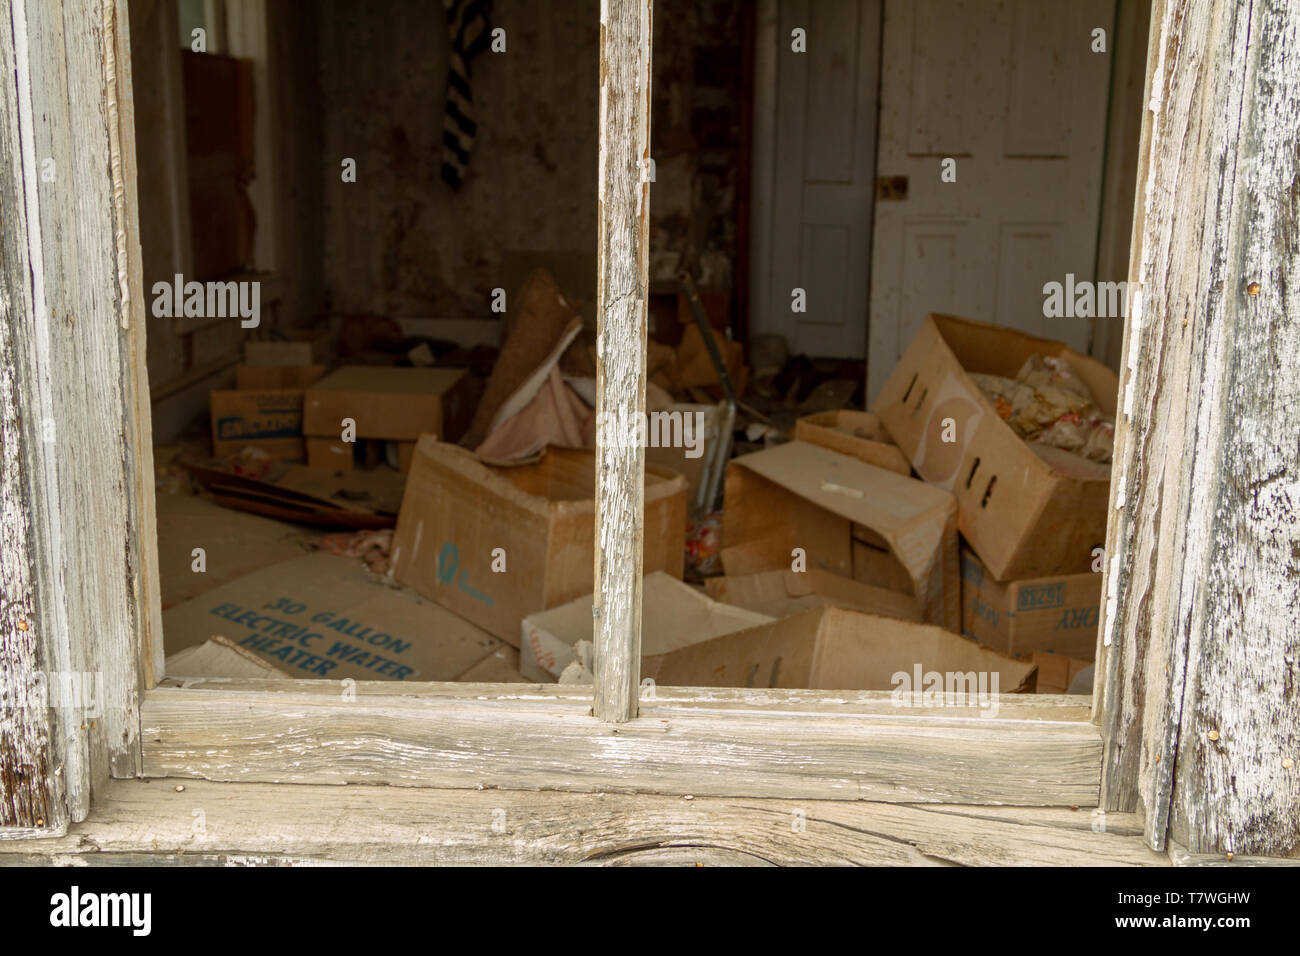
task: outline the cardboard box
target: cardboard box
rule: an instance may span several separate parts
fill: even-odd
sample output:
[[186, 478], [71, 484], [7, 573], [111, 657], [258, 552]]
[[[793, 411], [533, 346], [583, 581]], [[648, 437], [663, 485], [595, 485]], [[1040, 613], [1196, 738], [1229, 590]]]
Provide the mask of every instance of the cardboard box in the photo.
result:
[[304, 433], [310, 436], [340, 438], [343, 418], [355, 420], [357, 438], [417, 440], [424, 432], [444, 440], [455, 441], [465, 428], [471, 411], [465, 371], [460, 369], [372, 366], [343, 366], [308, 389], [304, 409]]
[[274, 458], [302, 461], [305, 453], [302, 431], [304, 392], [300, 389], [276, 390], [218, 390], [210, 392], [210, 412], [214, 455], [218, 457], [239, 453], [244, 447], [252, 446], [264, 450]]
[[1092, 572], [998, 583], [971, 551], [963, 548], [961, 554], [962, 576], [962, 633], [998, 650], [1015, 655], [1038, 651], [1050, 651], [1087, 661], [1094, 659], [1100, 609], [1102, 574]]
[[353, 445], [334, 438], [307, 436], [305, 440], [306, 448], [306, 460], [309, 467], [349, 472], [354, 470]]
[[168, 679], [195, 678], [273, 679], [291, 677], [287, 672], [266, 662], [261, 658], [224, 637], [215, 636], [201, 644], [188, 647], [166, 657], [164, 672]]
[[1036, 693], [1065, 694], [1078, 674], [1090, 665], [1089, 661], [1077, 660], [1064, 655], [1047, 652], [1038, 652], [1027, 656], [1026, 660], [1037, 667]]
[[864, 584], [817, 568], [804, 572], [787, 570], [764, 572], [749, 575], [717, 577], [704, 580], [706, 592], [713, 599], [774, 617], [786, 617], [813, 608], [827, 606], [843, 607], [884, 616], [920, 622], [921, 616], [914, 596]]
[[[1119, 380], [1107, 367], [1058, 343], [1013, 330], [949, 316], [930, 315], [883, 387], [872, 408], [924, 480], [955, 493], [960, 511], [960, 530], [995, 578], [1001, 581], [1077, 573], [1089, 570], [1093, 548], [1104, 544], [1110, 468], [1067, 452], [1025, 442], [1001, 419], [967, 372], [976, 372], [1014, 378], [1030, 355], [1061, 356], [1090, 389], [1096, 406], [1105, 414], [1114, 416]], [[956, 442], [942, 441], [944, 419], [954, 420]]]
[[804, 549], [808, 570], [821, 569], [868, 584], [914, 595], [924, 620], [957, 631], [960, 621], [960, 587], [956, 527], [956, 504], [951, 493], [816, 445], [794, 441], [733, 459], [727, 469], [721, 563], [729, 576], [792, 568], [792, 550]]
[[[407, 480], [393, 545], [394, 577], [513, 645], [519, 644], [523, 617], [590, 593], [593, 589], [595, 456], [592, 451], [549, 448], [536, 463], [508, 467], [488, 466], [469, 451], [425, 436], [419, 440]], [[643, 567], [646, 573], [662, 570], [680, 579], [683, 571], [686, 515], [685, 478], [648, 466], [646, 470]]]
[[414, 453], [417, 443], [414, 441], [397, 441], [398, 451], [399, 473], [406, 476], [409, 472], [414, 458]]
[[825, 447], [905, 476], [911, 476], [911, 464], [892, 440], [876, 415], [868, 412], [841, 409], [818, 413], [796, 420], [794, 439]]
[[[772, 621], [770, 616], [715, 601], [700, 591], [663, 572], [645, 575], [642, 596], [642, 678], [654, 678], [659, 664], [665, 655], [683, 647]], [[555, 680], [574, 658], [573, 647], [580, 640], [593, 641], [593, 595], [589, 594], [572, 602], [525, 617], [521, 626], [520, 671], [526, 678], [537, 681]]]
[[500, 642], [477, 627], [436, 604], [405, 590], [398, 590], [371, 574], [360, 560], [318, 552], [256, 571], [163, 612], [166, 648], [170, 655], [219, 635], [297, 678], [424, 681], [454, 680], [502, 646]]
[[[704, 387], [715, 388], [720, 396], [722, 392], [720, 380], [699, 327], [692, 322], [684, 328], [681, 341], [678, 347], [676, 372], [679, 384], [684, 387]], [[719, 331], [714, 331], [713, 337], [732, 383], [736, 396], [743, 397], [749, 373], [744, 361], [744, 344], [725, 338]]]
[[240, 390], [263, 389], [305, 389], [320, 379], [325, 373], [325, 365], [306, 365], [264, 366], [241, 364], [236, 367], [236, 388]]
[[250, 366], [294, 366], [327, 365], [330, 359], [331, 339], [329, 330], [323, 328], [307, 330], [291, 330], [289, 340], [246, 340], [244, 344], [244, 363]]
[[814, 609], [767, 624], [683, 648], [665, 656], [657, 668], [655, 679], [662, 686], [714, 686], [800, 688], [838, 690], [896, 690], [903, 686], [898, 674], [913, 682], [913, 675], [986, 673], [986, 689], [994, 690], [993, 675], [997, 675], [996, 692], [1003, 693], [1024, 692], [1030, 687], [1035, 665], [1003, 655], [938, 627], [892, 619], [841, 608], [825, 607]]

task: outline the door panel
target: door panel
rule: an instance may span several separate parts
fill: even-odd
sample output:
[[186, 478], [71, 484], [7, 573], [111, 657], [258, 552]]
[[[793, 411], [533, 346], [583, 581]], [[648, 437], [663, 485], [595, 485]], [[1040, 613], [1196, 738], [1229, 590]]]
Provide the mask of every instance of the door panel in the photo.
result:
[[[873, 398], [927, 313], [943, 311], [1005, 325], [1063, 341], [1086, 353], [1092, 331], [1088, 318], [1044, 318], [1042, 286], [1073, 273], [1077, 280], [1093, 280], [1111, 54], [1091, 52], [1093, 27], [1111, 33], [1114, 0], [1063, 0], [1049, 4], [1031, 0], [886, 0], [883, 30], [877, 177], [907, 177], [905, 198], [875, 201], [869, 331], [868, 397]], [[956, 182], [941, 182], [942, 159], [956, 159]]]
[[[818, 356], [861, 357], [865, 354], [874, 169], [879, 44], [880, 0], [783, 0], [779, 5], [776, 34], [776, 112], [769, 262], [758, 262], [759, 280], [754, 319], [755, 332], [784, 334], [792, 351]], [[806, 30], [807, 52], [797, 53], [790, 48], [793, 29]], [[792, 313], [792, 289], [804, 289], [806, 312]]]

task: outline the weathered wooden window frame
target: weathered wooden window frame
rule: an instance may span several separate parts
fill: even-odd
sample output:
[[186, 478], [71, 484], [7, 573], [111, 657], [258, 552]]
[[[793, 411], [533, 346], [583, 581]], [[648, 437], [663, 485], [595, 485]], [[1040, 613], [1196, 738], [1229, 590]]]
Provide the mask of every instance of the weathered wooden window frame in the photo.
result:
[[[0, 67], [5, 75], [0, 136], [0, 200], [22, 211], [3, 224], [5, 284], [3, 358], [13, 363], [3, 435], [22, 449], [3, 489], [20, 496], [24, 515], [6, 528], [4, 566], [30, 568], [3, 612], [15, 672], [96, 670], [102, 673], [106, 699], [99, 719], [61, 710], [17, 728], [20, 752], [0, 758], [36, 770], [21, 780], [15, 806], [17, 833], [54, 833], [85, 817], [92, 792], [110, 776], [190, 776], [225, 781], [620, 791], [988, 804], [1097, 806], [1135, 810], [1134, 749], [1115, 746], [1141, 732], [1141, 709], [1109, 707], [1116, 686], [1141, 680], [1143, 637], [1124, 612], [1124, 568], [1144, 540], [1128, 541], [1112, 521], [1097, 683], [1092, 710], [1065, 696], [1005, 696], [995, 717], [974, 711], [897, 709], [887, 693], [663, 688], [639, 703], [641, 450], [598, 449], [597, 663], [594, 692], [556, 686], [357, 683], [354, 699], [326, 681], [170, 681], [163, 674], [154, 505], [125, 0], [102, 0], [74, 10], [30, 0], [0, 0]], [[638, 174], [649, 154], [650, 0], [603, 0], [601, 17], [600, 282], [600, 410], [644, 408], [647, 177]], [[1181, 4], [1157, 0], [1150, 42], [1148, 90], [1176, 79], [1164, 60]], [[1151, 275], [1141, 195], [1159, 141], [1146, 114], [1130, 280]], [[1149, 843], [1163, 847], [1169, 787], [1146, 790]], [[1130, 473], [1128, 412], [1119, 427], [1114, 486], [1120, 511]], [[62, 189], [39, 182], [40, 160], [55, 158]], [[1104, 759], [1110, 780], [1130, 780], [1101, 792]], [[1118, 620], [1124, 640], [1102, 641]], [[1130, 361], [1120, 387], [1131, 390], [1134, 368]]]

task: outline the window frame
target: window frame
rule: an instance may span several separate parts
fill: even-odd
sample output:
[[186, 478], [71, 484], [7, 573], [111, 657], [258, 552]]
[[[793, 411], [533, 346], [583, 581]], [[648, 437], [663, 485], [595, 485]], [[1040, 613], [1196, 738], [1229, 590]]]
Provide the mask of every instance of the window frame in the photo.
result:
[[[164, 678], [149, 401], [144, 355], [145, 300], [142, 294], [126, 0], [103, 0], [101, 24], [79, 24], [86, 14], [19, 0], [2, 0], [21, 9], [12, 26], [44, 59], [18, 66], [35, 75], [62, 55], [87, 83], [106, 79], [107, 111], [97, 96], [80, 103], [63, 89], [19, 91], [19, 113], [28, 124], [45, 109], [94, 142], [98, 151], [76, 163], [71, 138], [44, 144], [67, 161], [73, 187], [111, 212], [82, 226], [104, 254], [83, 269], [83, 301], [100, 330], [63, 329], [44, 307], [34, 279], [23, 369], [38, 416], [76, 422], [75, 436], [122, 433], [126, 453], [82, 456], [77, 469], [37, 440], [25, 443], [23, 456], [33, 475], [56, 474], [61, 478], [51, 500], [37, 506], [41, 579], [31, 591], [56, 625], [42, 636], [43, 665], [108, 668], [103, 720], [78, 727], [78, 715], [52, 717], [59, 782], [50, 784], [70, 810], [62, 819], [45, 821], [47, 833], [86, 816], [90, 790], [111, 776], [167, 775], [210, 779], [616, 791], [922, 802], [1092, 806], [1098, 803], [1104, 748], [1101, 697], [1089, 708], [1066, 696], [1003, 697], [999, 713], [896, 709], [888, 693], [660, 688], [638, 708], [640, 562], [616, 564], [596, 592], [634, 592], [636, 613], [611, 630], [597, 651], [622, 662], [618, 676], [590, 692], [525, 685], [356, 683], [354, 701], [328, 681], [171, 681]], [[644, 184], [631, 163], [616, 163], [602, 123], [602, 198], [621, 199], [602, 203], [602, 296], [607, 276], [645, 276]], [[608, 0], [602, 32], [641, 51], [601, 62], [615, 82], [644, 82], [643, 139], [629, 139], [630, 155], [648, 155], [650, 0]], [[644, 378], [644, 297], [604, 329], [638, 361], [622, 371], [621, 389]], [[27, 230], [24, 252], [51, 277], [73, 282], [76, 267], [55, 230]], [[123, 507], [87, 522], [51, 520], [58, 513], [85, 516], [75, 503], [83, 482], [120, 489]], [[617, 513], [640, 513], [635, 467], [625, 462], [618, 482], [602, 481], [601, 496], [633, 503]], [[39, 150], [28, 150], [18, 167], [24, 184], [35, 191]], [[77, 575], [89, 597], [64, 599], [59, 586], [63, 574]], [[107, 380], [89, 384], [74, 366], [88, 356]], [[64, 39], [37, 28], [44, 18], [79, 27]], [[123, 597], [97, 618], [93, 595], [115, 591]], [[26, 206], [32, 222], [54, 222], [41, 197]], [[34, 385], [61, 375], [75, 385], [46, 394]], [[56, 341], [41, 348], [42, 328], [57, 330]], [[69, 563], [67, 553], [89, 548], [89, 558]]]

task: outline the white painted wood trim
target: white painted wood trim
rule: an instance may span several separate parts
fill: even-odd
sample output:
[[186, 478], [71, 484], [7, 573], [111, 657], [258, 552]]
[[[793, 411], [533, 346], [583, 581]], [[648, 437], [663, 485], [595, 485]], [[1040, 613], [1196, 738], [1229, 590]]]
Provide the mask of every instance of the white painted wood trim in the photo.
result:
[[106, 866], [133, 863], [203, 865], [418, 864], [641, 865], [645, 864], [966, 866], [1170, 866], [1171, 859], [1142, 845], [1140, 819], [1122, 813], [1099, 816], [1087, 808], [1027, 808], [892, 804], [864, 802], [565, 793], [217, 783], [163, 780], [112, 782], [88, 819], [61, 839], [0, 842], [0, 864]]
[[594, 595], [594, 712], [600, 719], [618, 723], [636, 717], [641, 649], [641, 600], [644, 524], [644, 448], [626, 438], [645, 412], [648, 261], [652, 0], [601, 0], [598, 196], [597, 417]]
[[84, 818], [93, 789], [114, 773], [130, 775], [139, 770], [139, 687], [150, 679], [149, 656], [141, 656], [141, 642], [153, 640], [157, 599], [151, 454], [144, 388], [142, 297], [135, 199], [135, 155], [125, 0], [75, 5], [6, 0], [0, 10], [5, 72], [6, 137], [10, 137], [4, 173], [9, 184], [22, 183], [23, 203], [14, 202], [15, 243], [5, 248], [7, 273], [22, 277], [6, 285], [18, 408], [27, 429], [20, 447], [30, 487], [31, 542], [26, 572], [37, 596], [30, 623], [42, 648], [38, 664], [49, 681], [89, 675], [98, 699], [50, 708], [51, 739], [42, 764], [57, 802], [52, 817]]
[[[339, 685], [325, 681], [241, 682], [157, 688], [146, 695], [141, 721], [146, 776], [193, 776], [211, 780], [323, 784], [382, 783], [397, 786], [665, 793], [901, 802], [991, 803], [1027, 806], [1096, 805], [1101, 743], [1096, 727], [1084, 720], [1017, 719], [1014, 707], [993, 717], [949, 716], [893, 710], [884, 694], [836, 704], [836, 695], [806, 692], [798, 710], [754, 706], [742, 691], [701, 700], [677, 702], [673, 696], [643, 702], [639, 718], [613, 725], [591, 716], [590, 696], [511, 685], [427, 685], [420, 690], [373, 682], [357, 685], [355, 700], [345, 700]], [[266, 693], [267, 683], [294, 689]]]
[[773, 212], [775, 189], [779, 0], [758, 0], [755, 29], [751, 198], [751, 248], [750, 335], [767, 334], [773, 331], [772, 253], [773, 247]]
[[1112, 637], [1103, 662], [1103, 731], [1108, 739], [1104, 788], [1106, 806], [1145, 808], [1148, 841], [1158, 849], [1175, 840], [1194, 853], [1300, 853], [1300, 699], [1295, 692], [1300, 586], [1295, 529], [1300, 453], [1296, 428], [1300, 396], [1300, 318], [1289, 278], [1300, 272], [1294, 184], [1300, 179], [1300, 71], [1296, 54], [1300, 7], [1282, 0], [1205, 5], [1187, 0], [1159, 0], [1153, 12], [1142, 196], [1130, 275], [1141, 282], [1140, 323], [1129, 323], [1124, 388], [1133, 408], [1118, 424], [1115, 463], [1124, 485], [1108, 536], [1108, 551], [1118, 557], [1105, 584], [1117, 597], [1101, 628]]

